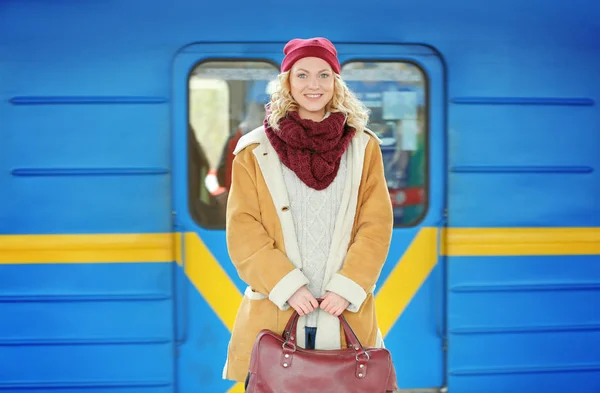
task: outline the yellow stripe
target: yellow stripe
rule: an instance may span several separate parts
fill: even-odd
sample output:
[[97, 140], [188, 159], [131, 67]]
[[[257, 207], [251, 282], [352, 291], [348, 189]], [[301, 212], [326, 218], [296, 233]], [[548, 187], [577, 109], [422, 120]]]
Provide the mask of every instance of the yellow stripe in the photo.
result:
[[25, 235], [0, 235], [0, 264], [38, 264], [51, 263], [55, 264], [72, 263], [116, 263], [139, 262], [168, 262], [173, 260], [174, 233], [160, 233], [158, 234], [111, 234]]
[[244, 388], [244, 384], [242, 383], [236, 383], [231, 389], [226, 392], [229, 393], [242, 393], [245, 391]]
[[376, 305], [378, 322], [383, 336], [385, 337], [423, 283], [437, 262], [437, 228], [422, 228], [417, 234], [381, 288], [376, 297]]
[[595, 255], [600, 254], [600, 228], [563, 228], [448, 228], [445, 235], [446, 241], [444, 253], [449, 256], [497, 256], [546, 255]]
[[185, 233], [185, 258], [184, 262], [185, 272], [197, 289], [206, 300], [227, 328], [231, 331], [234, 323], [238, 308], [240, 304], [242, 296], [227, 274], [195, 232]]
[[[158, 234], [68, 234], [46, 235], [0, 235], [0, 264], [52, 263], [100, 263], [181, 261], [177, 254], [180, 250], [179, 243], [180, 233], [160, 233]], [[535, 255], [563, 255], [600, 254], [600, 228], [447, 228], [444, 236], [446, 243], [443, 251], [445, 255], [454, 256]]]

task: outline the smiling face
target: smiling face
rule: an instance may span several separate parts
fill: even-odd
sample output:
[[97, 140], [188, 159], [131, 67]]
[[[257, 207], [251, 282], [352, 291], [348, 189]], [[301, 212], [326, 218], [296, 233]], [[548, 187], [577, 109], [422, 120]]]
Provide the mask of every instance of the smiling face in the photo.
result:
[[297, 61], [290, 70], [290, 90], [292, 96], [299, 106], [298, 113], [301, 118], [316, 121], [321, 121], [325, 114], [325, 107], [332, 99], [334, 92], [334, 74], [331, 67], [325, 60], [314, 57], [306, 57]]

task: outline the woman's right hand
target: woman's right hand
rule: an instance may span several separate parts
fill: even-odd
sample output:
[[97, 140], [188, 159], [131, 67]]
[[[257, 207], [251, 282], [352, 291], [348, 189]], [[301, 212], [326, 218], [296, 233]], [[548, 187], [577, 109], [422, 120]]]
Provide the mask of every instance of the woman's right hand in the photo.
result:
[[318, 301], [313, 296], [309, 289], [305, 285], [296, 291], [288, 300], [288, 304], [301, 316], [308, 314], [313, 311], [318, 307]]

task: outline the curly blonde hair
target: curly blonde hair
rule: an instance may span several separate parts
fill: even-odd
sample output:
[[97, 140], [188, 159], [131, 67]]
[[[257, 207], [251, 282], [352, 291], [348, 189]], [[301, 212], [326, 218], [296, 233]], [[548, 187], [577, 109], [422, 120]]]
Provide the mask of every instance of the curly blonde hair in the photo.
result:
[[[358, 132], [362, 132], [366, 128], [369, 118], [369, 110], [354, 94], [347, 86], [339, 74], [334, 74], [334, 91], [332, 99], [325, 107], [326, 112], [340, 112], [346, 115], [346, 124], [353, 128]], [[279, 121], [286, 116], [289, 111], [298, 111], [298, 104], [291, 95], [289, 78], [290, 76], [290, 70], [278, 75], [278, 82], [274, 92], [271, 95], [271, 101], [267, 104], [270, 112], [267, 118], [268, 123], [272, 129], [279, 130]]]

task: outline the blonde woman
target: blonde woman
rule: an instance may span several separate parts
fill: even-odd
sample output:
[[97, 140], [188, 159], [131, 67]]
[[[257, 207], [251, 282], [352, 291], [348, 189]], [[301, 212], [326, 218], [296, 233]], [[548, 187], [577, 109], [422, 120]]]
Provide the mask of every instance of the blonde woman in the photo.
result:
[[[293, 39], [286, 44], [277, 91], [272, 94], [264, 124], [241, 138], [235, 150], [231, 188], [227, 208], [226, 234], [229, 254], [242, 280], [248, 284], [237, 315], [227, 353], [223, 378], [248, 382], [248, 370], [253, 343], [260, 330], [268, 329], [281, 334], [294, 310], [301, 315], [297, 326], [299, 346], [309, 349], [339, 349], [346, 346], [337, 316], [343, 313], [363, 345], [374, 347], [384, 346], [377, 323], [373, 291], [389, 249], [393, 225], [392, 207], [386, 184], [378, 138], [367, 128], [368, 110], [348, 89], [340, 76], [340, 66], [334, 45], [325, 38]], [[324, 299], [319, 306], [317, 298]]]

